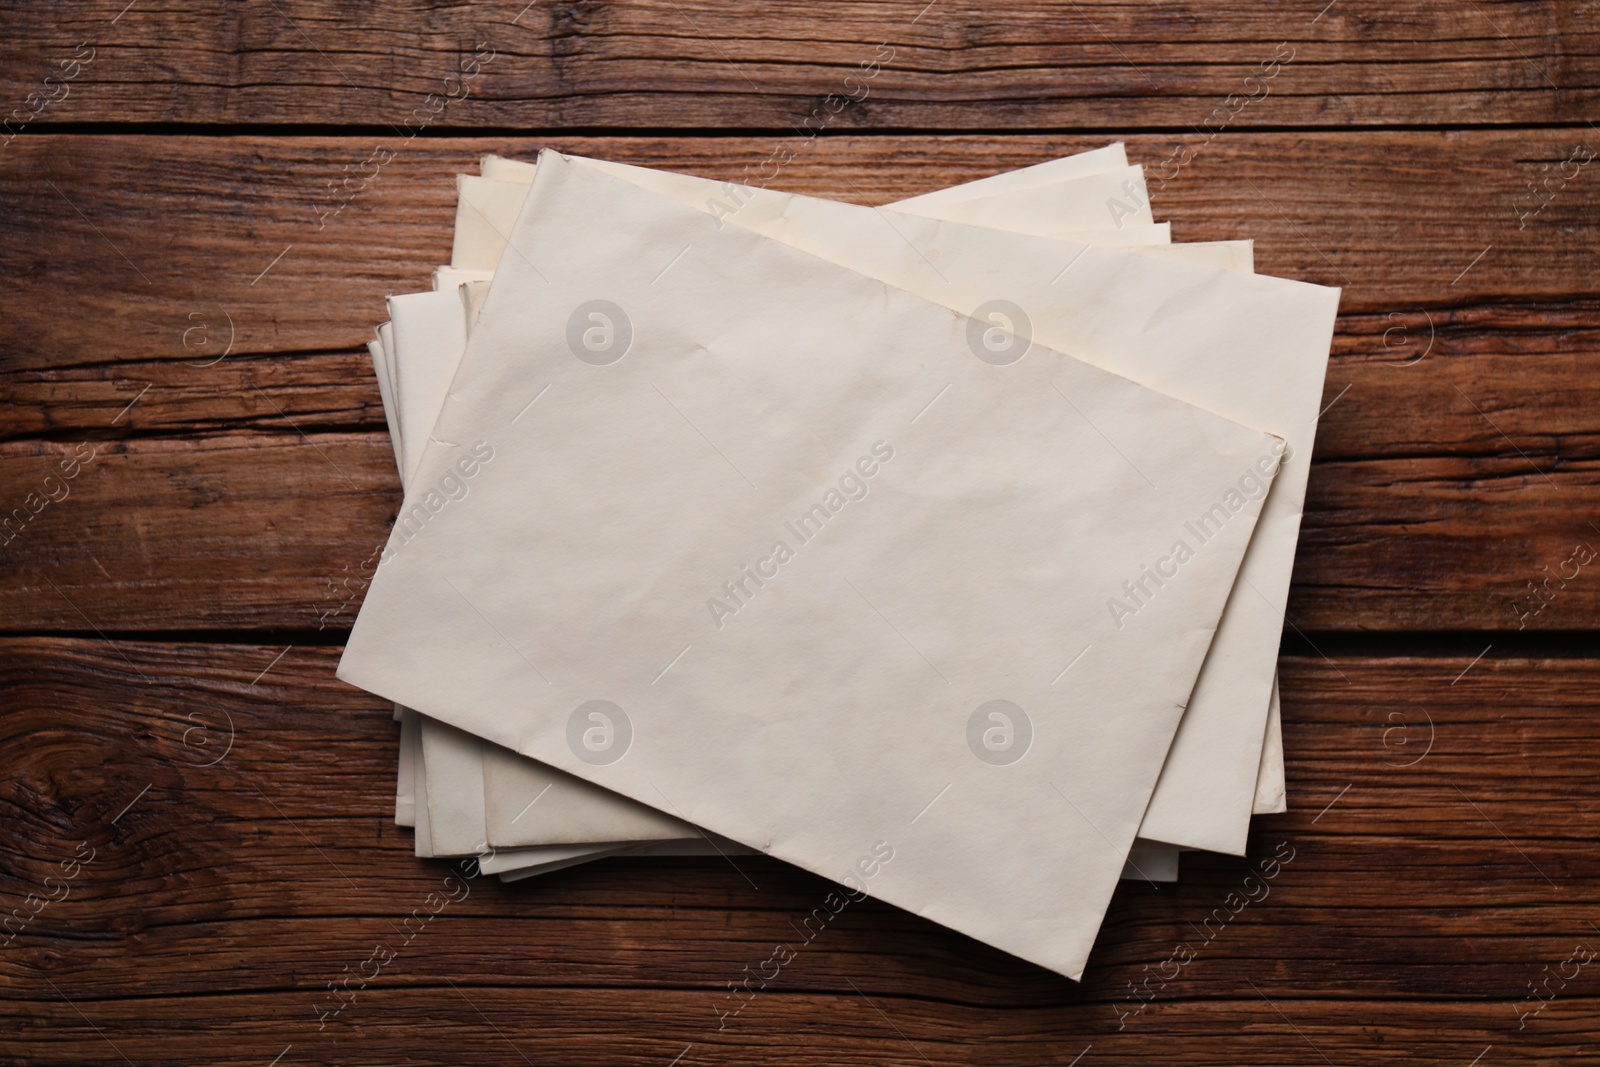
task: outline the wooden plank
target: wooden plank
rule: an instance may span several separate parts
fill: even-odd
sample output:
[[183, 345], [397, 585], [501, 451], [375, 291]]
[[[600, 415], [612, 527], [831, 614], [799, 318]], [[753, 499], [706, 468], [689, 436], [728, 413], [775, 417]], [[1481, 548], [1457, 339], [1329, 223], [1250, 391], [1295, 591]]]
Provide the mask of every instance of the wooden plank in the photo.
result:
[[[1527, 306], [1492, 305], [1340, 317], [1332, 352], [1314, 460], [1352, 460], [1401, 456], [1526, 455], [1538, 463], [1593, 458], [1600, 452], [1600, 301], [1580, 301], [1561, 305]], [[189, 435], [244, 430], [284, 433], [386, 429], [377, 386], [366, 350], [205, 358], [200, 332], [191, 335], [197, 358], [190, 360], [119, 360], [41, 369], [0, 369], [0, 423], [9, 438], [104, 439], [129, 434]], [[226, 319], [214, 343], [226, 342]]]
[[[339, 633], [351, 625], [400, 502], [398, 479], [386, 433], [296, 432], [292, 422], [283, 432], [73, 442], [23, 441], [0, 444], [0, 485], [7, 486], [10, 521], [0, 577], [0, 615], [7, 631], [122, 632], [232, 630]], [[1577, 545], [1600, 553], [1600, 459], [1532, 457], [1501, 447], [1494, 454], [1320, 462], [1313, 468], [1288, 619], [1302, 631], [1594, 630], [1600, 620], [1600, 558], [1585, 560]], [[1457, 415], [1466, 421], [1478, 417], [1457, 397]]]
[[[0, 421], [8, 438], [101, 439], [129, 434], [198, 435], [245, 428], [287, 433], [338, 430], [387, 430], [381, 398], [368, 350], [260, 355], [222, 354], [228, 332], [226, 318], [217, 318], [216, 357], [206, 357], [201, 332], [191, 334], [197, 358], [190, 360], [109, 361], [46, 369], [0, 369]], [[197, 314], [195, 330], [210, 331]]]
[[284, 1051], [283, 1065], [302, 1054], [327, 1064], [523, 1063], [607, 1067], [664, 1067], [680, 1054], [679, 1065], [779, 1062], [807, 1067], [834, 1067], [841, 1063], [906, 1067], [1069, 1063], [1086, 1052], [1085, 1065], [1273, 1064], [1277, 1067], [1325, 1067], [1328, 1062], [1464, 1067], [1491, 1046], [1498, 1064], [1586, 1063], [1591, 1044], [1587, 1023], [1598, 1003], [1590, 996], [1560, 1001], [1565, 1018], [1553, 1019], [1528, 1039], [1506, 1034], [1502, 1021], [1476, 1002], [1401, 1004], [1350, 998], [1303, 1006], [1261, 999], [1175, 1003], [1163, 1009], [1161, 1030], [1130, 1035], [1076, 1006], [1005, 1010], [887, 996], [858, 973], [859, 993], [771, 996], [747, 1025], [721, 1032], [706, 1024], [703, 992], [556, 989], [530, 1000], [527, 990], [466, 984], [363, 994], [366, 1022], [332, 1036], [307, 1032], [289, 1023], [304, 994], [270, 993], [68, 1004], [26, 1005], [19, 1010], [27, 1036], [17, 1044], [18, 1064], [63, 1063], [125, 1067], [125, 1060], [211, 1067], [263, 1067]]
[[12, 631], [29, 629], [49, 618], [48, 628], [78, 631], [248, 629], [311, 631], [348, 628], [400, 502], [399, 481], [387, 435], [322, 433], [127, 440], [108, 444], [36, 442], [0, 446], [11, 526], [0, 528], [8, 561], [0, 610]]
[[[0, 949], [0, 1011], [18, 1031], [7, 1050], [16, 1063], [115, 1060], [87, 1018], [133, 1060], [265, 1063], [291, 1042], [304, 1058], [334, 1062], [422, 1062], [494, 1039], [485, 1015], [531, 1056], [579, 1040], [595, 1062], [668, 1062], [691, 1043], [702, 1060], [793, 1042], [832, 1062], [921, 1063], [860, 998], [863, 993], [936, 1062], [1067, 1062], [1093, 1040], [1098, 1058], [1122, 1062], [1320, 1062], [1295, 1027], [1335, 1062], [1406, 1057], [1461, 1064], [1494, 1043], [1498, 1061], [1563, 1057], [1588, 1040], [1593, 1001], [1582, 978], [1518, 1033], [1529, 985], [1598, 937], [1586, 921], [1600, 902], [1600, 860], [1586, 844], [1600, 828], [1600, 761], [1594, 744], [1600, 659], [1285, 657], [1282, 668], [1291, 813], [1259, 819], [1249, 858], [1189, 857], [1177, 886], [1123, 885], [1081, 987], [873, 900], [841, 913], [720, 1031], [728, 985], [760, 965], [826, 895], [826, 883], [773, 860], [739, 861], [755, 886], [721, 860], [602, 863], [508, 887], [487, 878], [448, 883], [449, 864], [416, 860], [389, 819], [396, 731], [382, 702], [331, 680], [339, 649], [32, 638], [0, 640], [0, 801], [8, 812], [8, 847], [0, 853], [0, 916], [28, 907], [27, 893], [61, 893]], [[326, 985], [362, 971], [378, 944], [394, 952], [336, 1015]], [[818, 1012], [838, 1022], [816, 1037]], [[91, 853], [68, 877], [61, 863]]]
[[806, 1067], [834, 1067], [841, 1063], [894, 1067], [1048, 1064], [1105, 1064], [1144, 1067], [1155, 1063], [1194, 1067], [1219, 1063], [1325, 1067], [1329, 1062], [1464, 1067], [1491, 1046], [1497, 1064], [1589, 1063], [1595, 998], [1574, 996], [1557, 1003], [1563, 1011], [1530, 1036], [1507, 1034], [1504, 1021], [1479, 1002], [1405, 1003], [1346, 998], [1306, 1005], [1256, 997], [1234, 1001], [1177, 1002], [1163, 1008], [1160, 1029], [1120, 1033], [1104, 1008], [1091, 1012], [1075, 1004], [1003, 1010], [886, 995], [858, 971], [859, 993], [770, 995], [747, 1023], [718, 1032], [701, 992], [560, 989], [530, 997], [527, 989], [475, 984], [363, 993], [365, 1022], [320, 1035], [292, 1022], [304, 993], [256, 993], [37, 1005], [19, 1006], [25, 1036], [14, 1045], [19, 1065], [63, 1063], [125, 1067], [127, 1061], [215, 1067], [263, 1067], [283, 1053], [282, 1063], [373, 1064], [558, 1063], [575, 1067], [664, 1067], [681, 1055], [680, 1066], [774, 1061]]
[[999, 8], [972, 0], [882, 0], [794, 8], [717, 4], [710, 0], [476, 5], [412, 2], [348, 9], [335, 3], [288, 0], [262, 12], [186, 2], [121, 10], [118, 0], [64, 10], [39, 0], [11, 6], [0, 62], [14, 125], [78, 122], [345, 123], [520, 127], [753, 128], [933, 129], [1087, 127], [1574, 122], [1593, 115], [1598, 40], [1585, 7], [1545, 0], [1473, 5], [1394, 6], [1374, 0], [1248, 5], [1206, 0], [1150, 6], [1130, 0], [1061, 5], [1029, 0]]
[[[431, 267], [448, 258], [454, 214], [453, 173], [472, 169], [485, 150], [530, 157], [543, 145], [730, 180], [762, 164], [780, 138], [420, 138], [406, 145], [386, 135], [356, 138], [23, 136], [0, 155], [0, 192], [16, 209], [0, 217], [0, 269], [13, 283], [0, 341], [12, 370], [45, 369], [160, 359], [209, 364], [221, 349], [234, 353], [330, 352], [364, 345], [389, 293], [427, 288]], [[1261, 271], [1344, 287], [1345, 313], [1450, 322], [1457, 309], [1489, 305], [1536, 311], [1526, 305], [1589, 300], [1599, 262], [1589, 169], [1555, 189], [1543, 210], [1530, 216], [1527, 183], [1570, 157], [1576, 134], [1552, 130], [1227, 135], [1210, 144], [1165, 183], [1153, 181], [1154, 208], [1182, 240], [1254, 238]], [[879, 203], [1104, 143], [1110, 136], [964, 136], [820, 138], [802, 148], [772, 184], [805, 193]], [[1129, 139], [1131, 157], [1156, 171], [1183, 139], [1164, 135]], [[379, 146], [396, 155], [374, 175], [363, 164]]]
[[1341, 316], [1336, 332], [1313, 460], [1452, 455], [1522, 455], [1558, 462], [1597, 456], [1600, 402], [1600, 301], [1582, 301], [1560, 305], [1493, 305]]
[[1314, 466], [1297, 556], [1288, 620], [1301, 630], [1594, 630], [1600, 620], [1600, 464], [1592, 459], [1554, 464], [1519, 456], [1429, 460], [1380, 460], [1357, 464], [1327, 463]]

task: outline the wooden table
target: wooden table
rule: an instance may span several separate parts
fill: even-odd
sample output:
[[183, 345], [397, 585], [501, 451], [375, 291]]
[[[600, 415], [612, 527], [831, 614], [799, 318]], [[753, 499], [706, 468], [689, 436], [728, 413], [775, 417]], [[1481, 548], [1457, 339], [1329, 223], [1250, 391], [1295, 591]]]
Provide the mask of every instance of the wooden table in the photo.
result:
[[[1595, 3], [1521, 0], [1296, 3], [908, 0], [817, 5], [723, 5], [697, 0], [476, 4], [106, 0], [64, 8], [37, 0], [4, 5], [0, 241], [0, 505], [14, 516], [0, 554], [0, 877], [0, 1061], [9, 1064], [838, 1064], [1273, 1064], [1599, 1062], [1600, 951], [1600, 560], [1577, 562], [1600, 547], [1600, 166], [1600, 46]], [[776, 187], [875, 204], [1118, 139], [1148, 168], [1153, 204], [1179, 241], [1254, 237], [1260, 271], [1344, 287], [1281, 664], [1291, 813], [1258, 818], [1249, 859], [1189, 856], [1178, 886], [1123, 885], [1080, 986], [875, 901], [843, 913], [734, 1018], [726, 993], [822, 900], [825, 882], [769, 860], [747, 864], [750, 882], [719, 861], [604, 862], [512, 886], [477, 877], [465, 899], [434, 904], [450, 866], [417, 860], [391, 818], [396, 732], [381, 702], [335, 681], [332, 671], [362, 593], [358, 567], [384, 535], [400, 497], [365, 341], [387, 294], [421, 289], [450, 252], [454, 175], [489, 150], [524, 157], [546, 145], [738, 181], [784, 147]], [[1247, 875], [1288, 854], [1264, 898], [1235, 908]]]

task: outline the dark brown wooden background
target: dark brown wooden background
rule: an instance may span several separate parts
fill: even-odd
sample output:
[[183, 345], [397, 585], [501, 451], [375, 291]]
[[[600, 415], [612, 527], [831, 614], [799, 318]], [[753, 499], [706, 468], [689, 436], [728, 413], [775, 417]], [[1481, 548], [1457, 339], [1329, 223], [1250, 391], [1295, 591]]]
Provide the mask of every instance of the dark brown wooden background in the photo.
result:
[[[69, 5], [0, 3], [0, 109], [16, 107], [0, 156], [0, 509], [18, 508], [75, 449], [94, 458], [0, 553], [0, 914], [33, 917], [0, 951], [0, 1063], [27, 1064], [1232, 1064], [1600, 1062], [1600, 966], [1578, 964], [1600, 948], [1600, 561], [1582, 569], [1534, 614], [1528, 587], [1600, 536], [1600, 166], [1562, 163], [1600, 150], [1600, 3], [1551, 0], [1169, 0], [887, 0], [784, 5], [675, 0], [546, 3], [118, 0]], [[1258, 819], [1250, 860], [1189, 857], [1178, 887], [1123, 886], [1081, 987], [874, 901], [847, 911], [721, 1030], [726, 994], [827, 892], [824, 882], [771, 861], [747, 864], [757, 888], [719, 861], [604, 862], [509, 887], [483, 877], [419, 928], [451, 868], [417, 860], [390, 818], [397, 735], [382, 704], [332, 677], [361, 589], [353, 577], [396, 511], [398, 487], [365, 342], [388, 294], [426, 288], [428, 268], [449, 258], [454, 174], [489, 150], [527, 157], [545, 145], [736, 180], [782, 144], [798, 153], [773, 185], [843, 199], [886, 201], [1116, 139], [1151, 169], [1185, 143], [1198, 153], [1152, 197], [1179, 240], [1254, 237], [1260, 270], [1345, 287], [1281, 667], [1291, 813]], [[855, 72], [892, 49], [868, 91], [809, 142], [793, 131]], [[1210, 941], [1199, 925], [1277, 850], [1295, 858]], [[403, 127], [470, 55], [493, 49], [468, 91], [412, 138]], [[317, 1013], [382, 943], [396, 955], [322, 1026]], [[1237, 109], [1252, 71], [1292, 48], [1265, 96]], [[394, 154], [375, 179], [362, 165], [380, 145]], [[66, 93], [45, 78], [78, 57]]]

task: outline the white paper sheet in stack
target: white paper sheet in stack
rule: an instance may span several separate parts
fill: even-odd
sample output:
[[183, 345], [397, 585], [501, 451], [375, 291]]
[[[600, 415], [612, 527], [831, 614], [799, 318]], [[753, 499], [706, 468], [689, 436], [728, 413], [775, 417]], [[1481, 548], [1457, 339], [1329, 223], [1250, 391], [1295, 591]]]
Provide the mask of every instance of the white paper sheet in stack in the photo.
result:
[[534, 166], [490, 157], [461, 183], [455, 249], [433, 292], [395, 298], [372, 349], [407, 496], [341, 666], [340, 676], [404, 705], [396, 819], [414, 821], [419, 855], [485, 855], [484, 870], [518, 878], [609, 855], [765, 851], [1078, 978], [1118, 875], [1175, 879], [1179, 847], [1242, 853], [1252, 811], [1284, 807], [1274, 665], [1338, 291], [1251, 274], [1248, 242], [1176, 246], [1150, 215], [1141, 175], [1117, 144], [875, 210], [548, 153]]

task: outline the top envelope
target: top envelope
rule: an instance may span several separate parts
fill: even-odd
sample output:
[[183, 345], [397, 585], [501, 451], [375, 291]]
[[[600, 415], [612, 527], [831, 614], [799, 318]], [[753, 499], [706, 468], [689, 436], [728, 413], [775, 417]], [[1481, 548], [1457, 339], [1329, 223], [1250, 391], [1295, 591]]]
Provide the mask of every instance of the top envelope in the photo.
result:
[[[1005, 332], [547, 152], [346, 650], [340, 677], [517, 751], [933, 919], [1074, 978], [1079, 975], [1237, 572], [1282, 442]], [[1129, 581], [1148, 594], [1136, 618], [1118, 621], [1105, 605]]]

